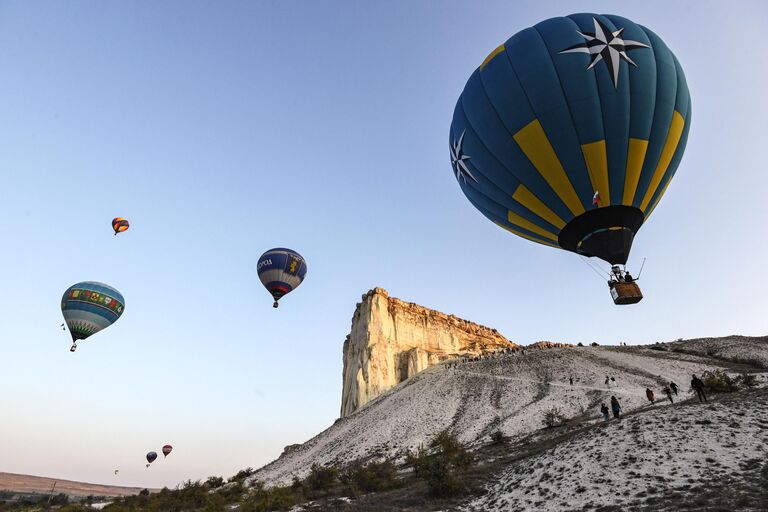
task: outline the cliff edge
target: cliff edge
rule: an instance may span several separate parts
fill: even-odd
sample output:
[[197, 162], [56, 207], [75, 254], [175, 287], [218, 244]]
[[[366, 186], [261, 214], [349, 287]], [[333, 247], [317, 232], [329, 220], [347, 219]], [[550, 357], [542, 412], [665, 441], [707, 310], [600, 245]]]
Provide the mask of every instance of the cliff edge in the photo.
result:
[[465, 356], [471, 357], [518, 346], [510, 341], [493, 329], [392, 297], [383, 288], [374, 288], [362, 296], [362, 302], [357, 304], [352, 320], [351, 333], [346, 337], [343, 348], [343, 385], [340, 417], [346, 417], [364, 405], [420, 371], [447, 359]]

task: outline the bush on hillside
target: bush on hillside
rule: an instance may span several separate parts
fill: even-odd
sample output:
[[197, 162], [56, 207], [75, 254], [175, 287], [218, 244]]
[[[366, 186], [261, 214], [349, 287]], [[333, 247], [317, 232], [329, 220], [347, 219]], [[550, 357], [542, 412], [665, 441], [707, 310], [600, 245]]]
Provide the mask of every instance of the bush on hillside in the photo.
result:
[[471, 456], [464, 446], [459, 442], [457, 438], [447, 431], [441, 431], [430, 443], [431, 453], [422, 446], [419, 447], [418, 451], [407, 455], [406, 462], [413, 467], [416, 476], [425, 480], [428, 486], [430, 495], [437, 497], [448, 497], [466, 491], [466, 487], [456, 474], [458, 470], [468, 467], [472, 461]]
[[206, 479], [205, 484], [208, 488], [213, 489], [214, 489], [218, 488], [224, 485], [224, 480], [222, 477], [218, 476], [211, 476]]
[[757, 387], [759, 385], [758, 380], [756, 375], [747, 373], [743, 373], [743, 374], [739, 376], [735, 379], [738, 386], [741, 387], [743, 386], [749, 388]]
[[252, 467], [248, 467], [248, 468], [241, 470], [235, 475], [231, 477], [226, 481], [230, 482], [242, 482], [246, 479], [251, 476], [256, 472]]
[[301, 501], [301, 496], [296, 494], [296, 490], [291, 486], [266, 488], [262, 482], [255, 482], [250, 492], [238, 507], [238, 512], [263, 512], [281, 510], [288, 510]]
[[552, 428], [555, 426], [560, 425], [566, 422], [567, 418], [562, 414], [559, 408], [555, 407], [551, 407], [550, 409], [544, 411], [542, 421], [544, 425], [548, 428]]
[[506, 444], [507, 440], [507, 438], [499, 429], [491, 434], [491, 444], [494, 445], [502, 445]]
[[237, 500], [229, 501], [219, 493], [210, 493], [208, 488], [199, 481], [188, 480], [178, 485], [175, 490], [163, 489], [157, 493], [150, 494], [148, 490], [143, 490], [137, 495], [117, 499], [111, 504], [102, 509], [108, 512], [132, 512], [137, 511], [160, 512], [192, 511], [211, 512], [223, 510], [228, 503], [232, 503]]
[[356, 496], [362, 493], [374, 492], [392, 489], [400, 486], [402, 482], [397, 476], [397, 470], [395, 464], [389, 460], [381, 462], [372, 462], [366, 465], [356, 464], [350, 466], [341, 471], [339, 475], [339, 480], [345, 487], [347, 493]]
[[708, 370], [703, 373], [701, 379], [704, 383], [706, 390], [711, 393], [729, 393], [738, 391], [739, 387], [737, 383], [726, 373], [719, 369], [717, 370]]
[[310, 472], [305, 479], [304, 483], [307, 488], [313, 491], [326, 491], [333, 487], [336, 484], [339, 471], [335, 466], [321, 466], [315, 463], [310, 467]]

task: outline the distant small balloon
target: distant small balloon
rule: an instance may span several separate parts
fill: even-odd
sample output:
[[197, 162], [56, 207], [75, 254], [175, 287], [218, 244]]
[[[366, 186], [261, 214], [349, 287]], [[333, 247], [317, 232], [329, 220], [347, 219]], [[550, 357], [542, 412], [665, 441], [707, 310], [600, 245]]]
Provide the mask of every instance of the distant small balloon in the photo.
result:
[[155, 461], [157, 458], [157, 453], [153, 451], [152, 451], [148, 453], [147, 452], [146, 459], [148, 463], [145, 467], [149, 467], [151, 463]]
[[170, 454], [173, 449], [173, 448], [171, 445], [167, 444], [163, 446], [162, 451], [162, 452], [165, 458], [166, 457]]
[[112, 226], [115, 234], [116, 235], [125, 231], [130, 227], [129, 220], [119, 217], [115, 217], [112, 222]]
[[307, 271], [307, 264], [303, 257], [294, 250], [283, 248], [274, 248], [264, 253], [259, 259], [257, 266], [257, 272], [261, 282], [274, 299], [273, 307], [277, 308], [279, 299], [289, 293], [300, 285], [304, 279]]

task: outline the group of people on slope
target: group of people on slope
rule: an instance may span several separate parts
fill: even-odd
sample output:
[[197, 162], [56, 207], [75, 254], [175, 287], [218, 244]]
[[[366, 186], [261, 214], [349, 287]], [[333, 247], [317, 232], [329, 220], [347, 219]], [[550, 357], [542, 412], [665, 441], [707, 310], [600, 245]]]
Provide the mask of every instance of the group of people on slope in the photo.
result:
[[603, 402], [601, 405], [601, 412], [606, 423], [609, 421], [609, 412], [612, 411], [615, 419], [618, 419], [622, 410], [621, 406], [618, 400], [615, 396], [611, 396], [610, 403], [611, 402], [610, 411], [607, 405]]
[[[695, 391], [700, 402], [707, 402], [707, 399], [704, 388], [704, 382], [693, 373], [691, 383], [691, 388]], [[668, 385], [666, 385], [662, 388], [662, 392], [666, 395], [670, 402], [670, 403], [674, 403], [672, 396], [673, 392], [676, 397], [678, 394], [678, 387], [676, 383], [670, 381]], [[655, 403], [655, 396], [653, 390], [649, 388], [646, 388], [646, 396], [653, 406]]]
[[[603, 401], [600, 410], [606, 423], [610, 420], [610, 413], [612, 410], [614, 418], [618, 419], [622, 410], [621, 406], [618, 400], [615, 396], [611, 396], [610, 402], [611, 404], [610, 409]], [[693, 373], [691, 383], [691, 387], [696, 393], [700, 403], [707, 402], [707, 398], [705, 392], [704, 382]], [[673, 392], [677, 397], [679, 388], [675, 382], [671, 381], [662, 388], [662, 392], [666, 395], [671, 403], [675, 403], [672, 397]], [[655, 403], [655, 396], [652, 389], [646, 387], [646, 396], [653, 406]], [[606, 385], [608, 382], [608, 377], [606, 377]]]
[[[673, 396], [672, 398], [673, 392], [676, 397], [678, 394], [678, 387], [676, 383], [671, 381], [662, 388], [662, 392], [666, 395], [670, 402], [670, 403], [674, 403]], [[646, 388], [646, 396], [653, 406], [655, 403], [655, 398], [654, 391], [650, 388]]]

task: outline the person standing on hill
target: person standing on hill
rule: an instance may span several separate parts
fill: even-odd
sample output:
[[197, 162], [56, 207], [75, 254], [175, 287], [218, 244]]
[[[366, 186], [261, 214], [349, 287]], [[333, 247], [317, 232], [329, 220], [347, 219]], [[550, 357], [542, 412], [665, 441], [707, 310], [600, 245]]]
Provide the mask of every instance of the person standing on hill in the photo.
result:
[[651, 403], [653, 406], [655, 403], [654, 398], [654, 394], [652, 390], [650, 388], [646, 388], [646, 395], [648, 399]]
[[676, 396], [678, 395], [678, 388], [677, 384], [671, 381], [670, 380], [669, 386]]
[[573, 383], [573, 380], [572, 375], [571, 377], [569, 377], [570, 384], [572, 387]]
[[605, 384], [608, 388], [609, 386], [609, 378], [610, 377], [606, 376], [605, 380]]
[[691, 388], [695, 391], [700, 402], [708, 402], [704, 391], [704, 385], [703, 381], [694, 374], [691, 381]]
[[665, 386], [662, 391], [667, 396], [670, 401], [670, 403], [674, 403], [672, 396], [672, 392], [670, 388], [667, 386]]
[[616, 397], [615, 396], [611, 396], [611, 407], [614, 417], [618, 419], [620, 415], [621, 409], [622, 409]]
[[608, 424], [609, 418], [609, 409], [607, 405], [603, 402], [601, 405], [601, 413], [603, 414], [604, 422]]

